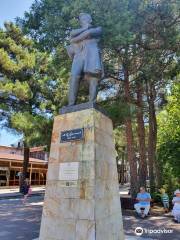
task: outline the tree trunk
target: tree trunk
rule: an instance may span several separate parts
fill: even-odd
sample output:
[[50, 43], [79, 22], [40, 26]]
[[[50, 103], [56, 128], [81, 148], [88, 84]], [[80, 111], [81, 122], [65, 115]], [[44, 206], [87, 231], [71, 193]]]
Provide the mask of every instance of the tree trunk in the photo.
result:
[[153, 129], [154, 131], [154, 144], [153, 149], [154, 153], [153, 151], [154, 157], [154, 164], [155, 170], [154, 168], [155, 180], [155, 187], [157, 187], [160, 183], [160, 175], [161, 175], [159, 166], [157, 160], [156, 152], [157, 140], [157, 126], [156, 111], [154, 101], [155, 101], [156, 91], [154, 85], [153, 86], [153, 92], [155, 96], [154, 97], [152, 112]]
[[155, 107], [154, 103], [155, 99], [155, 95], [156, 93], [152, 83], [151, 82], [148, 86], [147, 84], [147, 96], [149, 108], [149, 126], [148, 145], [148, 156], [149, 170], [150, 184], [151, 192], [154, 192], [155, 190], [155, 175], [154, 170], [155, 172], [156, 151], [157, 133], [157, 124], [155, 112]]
[[160, 162], [157, 160], [157, 156], [156, 155], [155, 167], [156, 181], [156, 186], [158, 189], [162, 187], [163, 181], [163, 174], [162, 176], [163, 169]]
[[143, 115], [143, 106], [142, 91], [142, 87], [139, 82], [136, 83], [137, 99], [137, 130], [139, 146], [139, 182], [140, 186], [142, 186], [146, 187], [147, 168], [146, 155], [145, 135], [145, 131]]
[[132, 123], [130, 113], [130, 106], [131, 98], [130, 94], [129, 77], [128, 70], [125, 70], [124, 73], [125, 77], [124, 81], [125, 93], [125, 99], [128, 105], [129, 112], [128, 115], [125, 120], [126, 135], [127, 145], [127, 156], [130, 167], [130, 188], [131, 196], [134, 197], [136, 196], [138, 189], [137, 169], [137, 165], [134, 148], [133, 134], [132, 127]]
[[27, 176], [28, 167], [29, 163], [29, 151], [30, 153], [29, 147], [24, 147], [24, 155], [23, 166], [23, 170], [20, 180], [20, 192], [22, 191], [22, 187]]
[[122, 153], [122, 157], [121, 170], [121, 185], [124, 185], [125, 181], [124, 172], [124, 159], [125, 161], [124, 156], [124, 150]]

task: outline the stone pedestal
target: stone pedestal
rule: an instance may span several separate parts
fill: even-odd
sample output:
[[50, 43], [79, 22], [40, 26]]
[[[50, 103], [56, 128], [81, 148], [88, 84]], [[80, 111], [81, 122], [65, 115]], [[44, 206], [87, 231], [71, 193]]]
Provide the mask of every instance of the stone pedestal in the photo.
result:
[[[117, 168], [116, 163], [114, 143], [112, 121], [106, 116], [98, 110], [94, 108], [90, 108], [74, 112], [66, 113], [60, 115], [55, 118], [54, 123], [52, 136], [49, 162], [44, 206], [43, 210], [40, 234], [40, 240], [124, 240], [121, 210], [119, 193], [118, 189]], [[84, 128], [84, 139], [68, 142], [60, 142], [60, 138], [62, 131]], [[67, 166], [70, 167], [68, 172]]]

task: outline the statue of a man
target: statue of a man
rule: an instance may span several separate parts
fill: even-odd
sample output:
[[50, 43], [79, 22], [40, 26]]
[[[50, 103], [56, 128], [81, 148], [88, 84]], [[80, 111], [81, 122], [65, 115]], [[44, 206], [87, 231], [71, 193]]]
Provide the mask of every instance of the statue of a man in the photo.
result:
[[79, 21], [82, 28], [76, 29], [71, 31], [70, 38], [71, 45], [68, 46], [67, 49], [68, 54], [73, 61], [72, 65], [69, 92], [69, 105], [75, 105], [76, 103], [79, 88], [80, 80], [84, 77], [87, 82], [88, 80], [89, 88], [89, 101], [94, 102], [96, 101], [98, 84], [100, 78], [101, 78], [103, 70], [102, 69], [102, 63], [101, 59], [100, 50], [98, 46], [99, 39], [101, 35], [102, 31], [101, 27], [92, 27], [91, 22], [92, 24], [92, 19], [90, 15], [86, 13], [81, 13], [79, 16]]

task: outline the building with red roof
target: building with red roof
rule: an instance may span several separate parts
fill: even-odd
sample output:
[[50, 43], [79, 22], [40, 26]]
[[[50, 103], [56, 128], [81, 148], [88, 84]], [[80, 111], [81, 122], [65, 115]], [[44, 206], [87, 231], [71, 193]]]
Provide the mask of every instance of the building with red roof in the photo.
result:
[[[22, 171], [23, 167], [23, 149], [21, 148], [14, 147], [0, 146], [0, 186], [12, 186], [19, 185], [19, 177]], [[30, 154], [28, 170], [28, 177], [31, 185], [44, 185], [46, 181], [46, 177], [48, 164], [48, 154], [45, 150], [45, 146], [42, 146], [38, 147], [30, 148]]]

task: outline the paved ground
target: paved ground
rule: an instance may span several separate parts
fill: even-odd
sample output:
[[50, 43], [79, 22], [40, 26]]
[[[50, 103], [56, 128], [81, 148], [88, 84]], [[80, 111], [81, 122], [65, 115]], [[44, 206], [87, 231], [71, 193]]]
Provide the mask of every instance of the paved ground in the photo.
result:
[[[0, 190], [0, 201], [1, 199], [10, 198], [19, 197], [22, 195], [19, 192], [19, 187], [15, 186], [16, 187], [1, 187]], [[43, 194], [45, 191], [45, 186], [31, 186], [32, 190], [32, 194], [34, 195]]]
[[136, 236], [135, 231], [135, 229], [139, 227], [143, 229], [139, 229], [144, 232], [143, 233], [139, 239], [145, 238], [149, 240], [151, 239], [156, 240], [171, 240], [169, 239], [175, 240], [179, 240], [180, 238], [180, 224], [175, 223], [170, 213], [165, 215], [163, 214], [152, 213], [149, 217], [145, 219], [141, 219], [139, 217], [138, 218], [134, 212], [135, 211], [127, 210], [123, 212], [123, 221], [125, 232], [126, 235], [131, 236]]
[[[37, 238], [39, 234], [40, 222], [42, 211], [43, 199], [43, 195], [39, 196], [32, 196], [27, 204], [23, 205], [20, 198], [12, 199], [0, 200], [0, 239], [5, 240], [31, 240]], [[170, 239], [175, 240], [179, 240], [180, 230], [180, 225], [173, 222], [171, 216], [164, 216], [156, 214], [151, 216], [144, 220], [136, 218], [132, 211], [123, 211], [123, 219], [125, 232], [127, 240], [137, 240], [135, 239], [143, 240], [148, 238], [148, 240], [168, 240]], [[144, 231], [148, 229], [152, 231], [154, 229], [163, 231], [164, 229], [173, 231], [173, 233], [161, 233], [153, 234], [155, 233], [144, 234], [143, 233], [141, 237], [137, 237], [134, 232], [136, 227], [142, 227]]]
[[29, 199], [29, 203], [25, 205], [21, 204], [21, 199], [18, 198], [14, 199], [0, 200], [0, 239], [5, 240], [31, 240], [38, 237], [39, 233], [41, 214], [42, 213], [43, 197], [41, 196], [34, 196]]
[[[1, 185], [0, 190], [0, 194], [16, 193], [20, 192], [19, 191], [19, 186], [16, 186], [12, 187], [14, 186], [8, 187], [10, 186], [6, 187], [2, 187]], [[41, 186], [31, 186], [33, 192], [41, 191], [45, 190], [45, 186], [43, 185]]]

